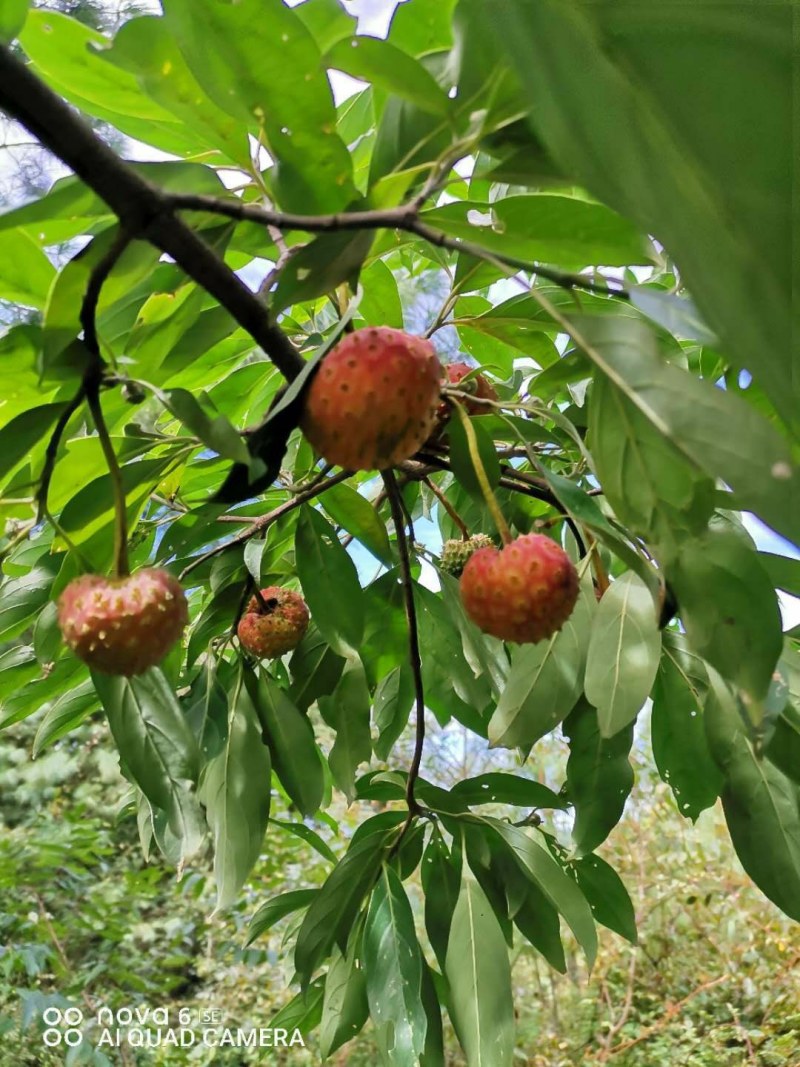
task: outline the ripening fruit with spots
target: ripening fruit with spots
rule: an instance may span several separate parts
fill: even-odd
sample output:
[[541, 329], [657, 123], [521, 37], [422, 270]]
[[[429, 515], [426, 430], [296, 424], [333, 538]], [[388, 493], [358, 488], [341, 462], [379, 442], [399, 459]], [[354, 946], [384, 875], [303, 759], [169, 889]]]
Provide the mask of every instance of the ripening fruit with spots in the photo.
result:
[[521, 643], [535, 643], [548, 638], [560, 630], [571, 614], [577, 601], [579, 586], [577, 571], [568, 556], [552, 539], [540, 534], [527, 534], [517, 538], [501, 549], [486, 547], [475, 552], [466, 563], [460, 581], [461, 598], [467, 615], [484, 632], [503, 640]]
[[[478, 374], [463, 385], [463, 390], [480, 399], [498, 401], [498, 395], [493, 387], [482, 374]], [[470, 373], [476, 369], [463, 362], [454, 362], [444, 366], [446, 380], [449, 384], [457, 386]], [[490, 414], [492, 409], [487, 405], [481, 404], [471, 400], [462, 401], [468, 415]], [[443, 405], [445, 418], [447, 416], [449, 409], [447, 404]]]
[[388, 469], [412, 456], [428, 437], [433, 428], [440, 397], [441, 367], [431, 341], [388, 327], [367, 327], [348, 334], [323, 360], [309, 387], [304, 404], [301, 426], [310, 443], [327, 462], [349, 470]]
[[65, 587], [58, 601], [57, 621], [65, 641], [77, 656], [93, 669], [109, 675], [131, 676], [139, 674], [159, 663], [179, 639], [188, 621], [188, 607], [185, 594], [178, 580], [163, 569], [145, 568], [127, 577], [111, 578], [88, 574], [78, 578]]
[[309, 622], [309, 613], [306, 603], [297, 592], [272, 586], [261, 590], [261, 603], [255, 595], [250, 599], [237, 625], [237, 634], [242, 647], [259, 659], [276, 658], [294, 649], [302, 640]]

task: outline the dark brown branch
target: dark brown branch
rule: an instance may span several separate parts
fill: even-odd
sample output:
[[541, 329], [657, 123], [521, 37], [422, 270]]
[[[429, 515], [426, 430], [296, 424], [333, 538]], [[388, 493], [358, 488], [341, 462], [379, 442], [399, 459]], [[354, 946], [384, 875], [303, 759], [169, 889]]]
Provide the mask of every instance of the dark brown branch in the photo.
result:
[[425, 736], [425, 714], [424, 691], [421, 672], [421, 660], [408, 541], [405, 528], [404, 506], [397, 482], [392, 470], [384, 470], [382, 474], [389, 501], [397, 538], [400, 561], [400, 569], [403, 586], [409, 633], [409, 657], [414, 681], [416, 716], [415, 746], [406, 786], [406, 798], [408, 814], [404, 828], [396, 844], [397, 848], [413, 818], [422, 812], [415, 796], [415, 786], [420, 772]]
[[207, 211], [240, 221], [249, 221], [284, 231], [298, 230], [310, 233], [320, 233], [348, 230], [395, 229], [411, 233], [437, 246], [516, 269], [532, 272], [564, 288], [579, 288], [622, 299], [629, 299], [629, 293], [624, 288], [596, 282], [585, 275], [561, 271], [532, 261], [486, 249], [477, 243], [449, 235], [428, 225], [418, 217], [419, 205], [418, 200], [396, 208], [326, 215], [308, 215], [279, 212], [251, 205], [235, 199], [227, 199], [195, 194], [175, 194], [170, 199], [174, 209]]
[[115, 154], [68, 105], [5, 46], [0, 46], [0, 107], [25, 127], [106, 202], [131, 235], [148, 241], [172, 257], [187, 275], [209, 292], [254, 339], [288, 380], [295, 379], [305, 362], [287, 337], [271, 320], [267, 309], [205, 242], [174, 214], [171, 198], [142, 178]]

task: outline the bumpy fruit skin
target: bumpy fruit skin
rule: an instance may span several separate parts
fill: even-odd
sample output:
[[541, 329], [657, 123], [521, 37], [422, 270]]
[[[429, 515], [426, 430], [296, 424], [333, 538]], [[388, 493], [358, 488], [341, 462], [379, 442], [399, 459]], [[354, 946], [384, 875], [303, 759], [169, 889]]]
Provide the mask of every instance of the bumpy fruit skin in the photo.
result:
[[308, 440], [327, 462], [352, 470], [385, 469], [408, 459], [427, 439], [433, 427], [440, 396], [441, 367], [432, 344], [427, 340], [387, 327], [368, 327], [349, 334], [325, 357], [308, 390], [300, 425]]
[[579, 593], [579, 582], [576, 570], [566, 553], [550, 538], [539, 534], [530, 534], [519, 537], [501, 550], [492, 547], [479, 550], [468, 560], [460, 580], [462, 601], [467, 614], [482, 631], [506, 641], [534, 643], [550, 637], [562, 627], [573, 611]]
[[238, 639], [245, 649], [260, 659], [276, 658], [294, 649], [300, 642], [308, 626], [309, 614], [306, 603], [298, 593], [278, 587], [268, 587], [260, 591], [267, 608], [266, 612], [255, 596], [250, 599], [237, 627]]
[[493, 547], [493, 542], [487, 535], [477, 534], [467, 539], [445, 541], [442, 550], [440, 566], [442, 570], [456, 577], [460, 576], [467, 562], [475, 552], [482, 548]]
[[188, 621], [188, 606], [184, 592], [177, 579], [163, 569], [145, 568], [125, 578], [113, 579], [97, 575], [85, 575], [71, 582], [63, 591], [58, 602], [57, 621], [65, 641], [78, 657], [95, 670], [111, 675], [131, 676], [139, 674], [160, 662], [179, 639]]

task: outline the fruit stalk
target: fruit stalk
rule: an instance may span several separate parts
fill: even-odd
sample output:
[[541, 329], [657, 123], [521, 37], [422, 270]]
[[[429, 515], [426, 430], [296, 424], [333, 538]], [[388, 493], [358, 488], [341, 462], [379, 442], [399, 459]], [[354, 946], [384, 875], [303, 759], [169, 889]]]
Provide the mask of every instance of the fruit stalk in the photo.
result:
[[95, 425], [108, 468], [111, 481], [115, 515], [114, 536], [114, 568], [113, 572], [115, 577], [126, 577], [129, 573], [126, 501], [121, 472], [104, 418], [98, 391], [90, 388], [87, 395], [87, 400]]
[[480, 455], [476, 436], [465, 408], [451, 397], [450, 401], [455, 409], [466, 435], [470, 457], [483, 496], [504, 545], [510, 544], [512, 538], [511, 533], [489, 483]]

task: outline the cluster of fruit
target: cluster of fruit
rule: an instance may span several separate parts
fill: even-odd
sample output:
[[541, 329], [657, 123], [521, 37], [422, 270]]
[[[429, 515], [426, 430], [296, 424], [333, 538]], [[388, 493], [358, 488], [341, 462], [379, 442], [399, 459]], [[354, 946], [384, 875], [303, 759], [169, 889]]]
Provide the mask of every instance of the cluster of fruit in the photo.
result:
[[[440, 435], [449, 417], [449, 405], [441, 396], [443, 370], [431, 342], [391, 328], [365, 328], [347, 335], [323, 361], [308, 390], [300, 425], [309, 441], [326, 461], [348, 470], [381, 470], [400, 464]], [[569, 557], [552, 539], [539, 534], [521, 535], [500, 549], [481, 533], [467, 540], [446, 542], [442, 557], [442, 568], [459, 576], [464, 611], [483, 632], [507, 641], [536, 642], [557, 633], [572, 612], [578, 595], [578, 575]], [[58, 622], [66, 643], [93, 669], [115, 675], [133, 676], [160, 662], [179, 639], [189, 619], [185, 594], [177, 580], [164, 570], [149, 567], [124, 578], [84, 575], [65, 587], [58, 604]], [[299, 593], [271, 586], [252, 597], [238, 623], [237, 634], [242, 647], [260, 659], [279, 657], [297, 646], [309, 623], [308, 608]], [[477, 399], [465, 402], [467, 414], [478, 414], [486, 408], [476, 401], [498, 399], [483, 375], [465, 381], [463, 389]], [[456, 363], [444, 368], [448, 383], [458, 385], [472, 369], [465, 363]]]

